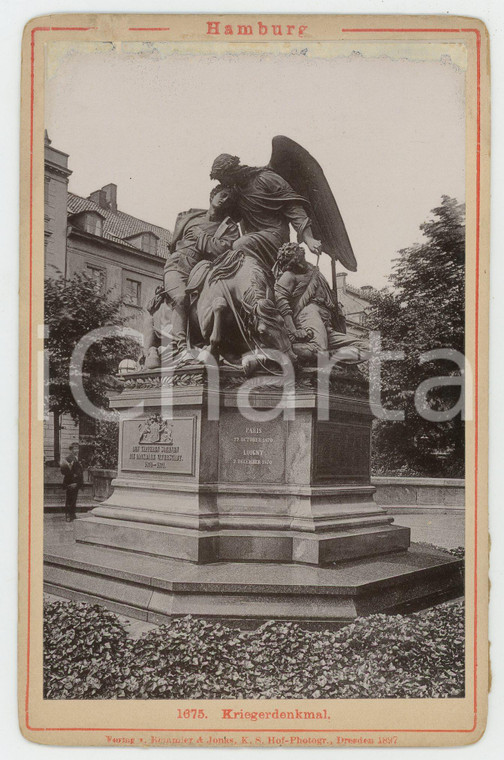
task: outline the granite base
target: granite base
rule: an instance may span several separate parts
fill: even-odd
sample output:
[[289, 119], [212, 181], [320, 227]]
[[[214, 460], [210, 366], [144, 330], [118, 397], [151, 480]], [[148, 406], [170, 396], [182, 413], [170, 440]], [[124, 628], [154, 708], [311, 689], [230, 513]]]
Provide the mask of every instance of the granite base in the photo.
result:
[[365, 524], [361, 526], [344, 523], [344, 528], [317, 534], [289, 531], [254, 530], [200, 531], [169, 526], [107, 519], [94, 515], [75, 523], [75, 534], [77, 542], [131, 551], [139, 554], [184, 560], [195, 563], [222, 562], [295, 562], [318, 565], [407, 549], [410, 542], [410, 529], [393, 525]]
[[426, 551], [413, 547], [408, 550], [324, 567], [303, 566], [290, 563], [234, 562], [197, 565], [171, 559], [144, 556], [140, 564], [135, 553], [73, 544], [49, 548], [45, 556], [44, 584], [46, 591], [65, 598], [99, 603], [116, 612], [153, 623], [163, 623], [188, 614], [249, 629], [267, 620], [295, 621], [305, 626], [338, 627], [354, 620], [360, 616], [380, 612], [390, 613], [420, 609], [463, 594], [463, 562], [440, 552]]

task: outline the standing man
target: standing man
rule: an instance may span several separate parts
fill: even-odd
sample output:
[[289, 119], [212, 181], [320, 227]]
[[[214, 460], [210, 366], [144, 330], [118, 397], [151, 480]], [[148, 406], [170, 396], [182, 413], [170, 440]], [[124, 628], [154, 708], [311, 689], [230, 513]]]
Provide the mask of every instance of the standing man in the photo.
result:
[[78, 459], [79, 447], [79, 443], [72, 443], [69, 448], [69, 453], [67, 457], [62, 460], [60, 469], [63, 476], [63, 486], [66, 490], [65, 513], [65, 518], [67, 522], [75, 520], [76, 516], [76, 507], [78, 492], [84, 486], [83, 473], [83, 468]]

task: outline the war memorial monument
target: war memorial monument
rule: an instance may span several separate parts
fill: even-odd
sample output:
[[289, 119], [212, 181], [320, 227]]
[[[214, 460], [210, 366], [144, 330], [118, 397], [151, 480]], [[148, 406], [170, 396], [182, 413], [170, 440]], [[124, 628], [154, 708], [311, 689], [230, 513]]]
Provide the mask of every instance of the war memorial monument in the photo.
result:
[[237, 157], [222, 153], [213, 163], [210, 176], [216, 181], [207, 209], [193, 209], [178, 216], [163, 282], [147, 309], [143, 365], [121, 377], [123, 390], [109, 399], [120, 418], [119, 463], [112, 496], [74, 523], [75, 543], [45, 553], [45, 588], [60, 596], [97, 602], [145, 621], [162, 622], [189, 614], [251, 627], [267, 620], [293, 620], [306, 625], [340, 626], [366, 614], [417, 609], [462, 593], [461, 562], [442, 553], [410, 546], [410, 533], [374, 502], [370, 474], [370, 452], [373, 411], [368, 392], [368, 346], [347, 336], [336, 293], [316, 265], [306, 261], [304, 244], [315, 256], [329, 255], [334, 274], [336, 260], [352, 272], [357, 266], [344, 224], [321, 167], [308, 152], [287, 137], [274, 137], [270, 164], [257, 168], [242, 165]]

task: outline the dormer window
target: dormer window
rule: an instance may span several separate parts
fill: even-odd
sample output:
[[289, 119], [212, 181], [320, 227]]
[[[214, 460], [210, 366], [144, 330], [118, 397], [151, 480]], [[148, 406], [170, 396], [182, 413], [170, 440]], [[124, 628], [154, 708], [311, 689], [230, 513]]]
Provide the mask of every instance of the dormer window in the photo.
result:
[[143, 240], [142, 243], [142, 249], [149, 253], [153, 255], [157, 255], [157, 246], [158, 240], [157, 236], [149, 232], [142, 235]]
[[130, 244], [149, 254], [157, 255], [158, 236], [149, 231], [139, 233], [125, 238]]
[[87, 212], [84, 216], [84, 230], [90, 234], [98, 236], [102, 236], [103, 232], [103, 219], [98, 213], [94, 212]]
[[103, 222], [105, 217], [97, 211], [91, 210], [88, 210], [72, 215], [69, 219], [72, 225], [92, 235], [102, 237], [103, 235]]

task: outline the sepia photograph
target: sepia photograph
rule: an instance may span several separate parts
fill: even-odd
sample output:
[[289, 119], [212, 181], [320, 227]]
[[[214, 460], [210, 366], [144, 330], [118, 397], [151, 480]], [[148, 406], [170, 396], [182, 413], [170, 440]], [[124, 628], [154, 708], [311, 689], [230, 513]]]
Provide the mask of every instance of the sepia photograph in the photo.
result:
[[[416, 29], [368, 29], [354, 17], [340, 22], [334, 39], [323, 38], [324, 16], [117, 17], [115, 34], [99, 17], [69, 17], [68, 32], [42, 24], [31, 29], [32, 68], [42, 84], [32, 135], [37, 154], [33, 178], [37, 313], [37, 497], [32, 499], [40, 532], [40, 621], [37, 628], [38, 699], [71, 707], [75, 699], [103, 705], [178, 700], [169, 721], [183, 731], [217, 716], [221, 733], [199, 744], [225, 743], [226, 729], [283, 725], [292, 747], [298, 730], [333, 730], [331, 700], [340, 705], [378, 705], [379, 715], [401, 715], [403, 700], [426, 718], [447, 702], [474, 716], [477, 693], [472, 635], [476, 626], [478, 386], [478, 359], [485, 346], [485, 311], [478, 323], [481, 183], [481, 57], [482, 25], [470, 18], [464, 30], [444, 19], [445, 33], [433, 23]], [[189, 21], [195, 34], [172, 33], [175, 18], [178, 32]], [[348, 743], [333, 734], [326, 745]], [[277, 744], [258, 733], [257, 744]]]

